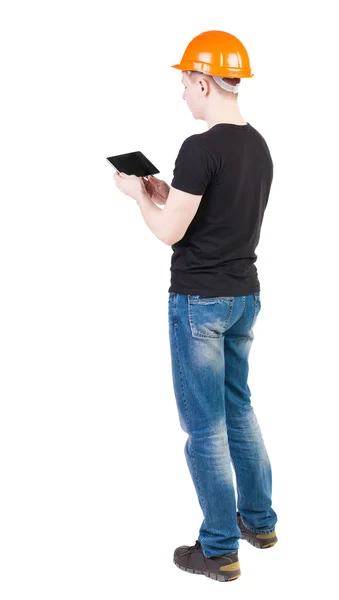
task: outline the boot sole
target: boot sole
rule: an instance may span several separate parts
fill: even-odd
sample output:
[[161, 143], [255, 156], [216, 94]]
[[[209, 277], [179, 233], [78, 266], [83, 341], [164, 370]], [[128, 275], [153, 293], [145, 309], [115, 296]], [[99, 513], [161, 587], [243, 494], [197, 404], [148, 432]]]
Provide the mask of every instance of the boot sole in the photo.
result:
[[[247, 527], [245, 531], [244, 530], [245, 526], [242, 521], [241, 516], [237, 516], [237, 522], [239, 527], [241, 531], [241, 539], [243, 539], [250, 543], [253, 546], [260, 549], [265, 549], [273, 547], [277, 543], [278, 539], [276, 535], [275, 531], [270, 534], [256, 534], [254, 531], [252, 535], [246, 533]], [[257, 535], [274, 536], [275, 539], [271, 542], [267, 541], [267, 543], [262, 543], [266, 540], [260, 540], [254, 536]]]
[[253, 546], [260, 549], [266, 549], [272, 547], [276, 544], [278, 540], [274, 542], [268, 544], [262, 545], [261, 544], [258, 540], [245, 536], [242, 533], [241, 538], [242, 539], [243, 539], [250, 543]]
[[[266, 550], [267, 548], [271, 548], [276, 545], [278, 539], [275, 531], [270, 532], [272, 533], [262, 534], [251, 532], [247, 533], [247, 531], [250, 531], [243, 522], [240, 515], [237, 514], [237, 521], [239, 528], [241, 532], [241, 539], [244, 540], [256, 548], [258, 548], [261, 550]], [[263, 539], [258, 539], [257, 535], [258, 536], [263, 536]], [[269, 541], [270, 537], [275, 539]], [[266, 540], [266, 544], [264, 543]]]
[[220, 581], [222, 582], [231, 581], [235, 580], [240, 577], [241, 573], [239, 561], [230, 565], [231, 568], [234, 572], [231, 577], [211, 572], [194, 569], [178, 564], [175, 560], [173, 560], [174, 564], [181, 570], [196, 574], [201, 574], [214, 580]]

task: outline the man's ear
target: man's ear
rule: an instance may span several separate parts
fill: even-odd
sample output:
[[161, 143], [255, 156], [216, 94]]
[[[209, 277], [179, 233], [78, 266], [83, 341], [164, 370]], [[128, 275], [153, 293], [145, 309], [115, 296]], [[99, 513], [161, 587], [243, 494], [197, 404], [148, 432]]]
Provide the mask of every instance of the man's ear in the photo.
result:
[[208, 82], [204, 79], [199, 79], [199, 84], [202, 91], [208, 90]]

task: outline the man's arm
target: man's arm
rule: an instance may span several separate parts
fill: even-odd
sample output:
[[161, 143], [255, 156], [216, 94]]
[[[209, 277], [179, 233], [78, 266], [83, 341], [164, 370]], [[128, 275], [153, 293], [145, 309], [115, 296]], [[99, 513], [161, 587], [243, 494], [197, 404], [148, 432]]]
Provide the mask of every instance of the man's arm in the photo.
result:
[[137, 202], [140, 209], [143, 217], [146, 224], [149, 228], [159, 240], [165, 242], [165, 232], [166, 227], [165, 220], [163, 216], [163, 210], [154, 203], [146, 191], [140, 196]]
[[138, 202], [143, 217], [147, 225], [154, 234], [163, 242], [171, 246], [183, 237], [189, 225], [193, 219], [198, 209], [202, 196], [192, 194], [170, 187], [170, 191], [164, 208], [162, 209], [155, 205], [145, 190]]

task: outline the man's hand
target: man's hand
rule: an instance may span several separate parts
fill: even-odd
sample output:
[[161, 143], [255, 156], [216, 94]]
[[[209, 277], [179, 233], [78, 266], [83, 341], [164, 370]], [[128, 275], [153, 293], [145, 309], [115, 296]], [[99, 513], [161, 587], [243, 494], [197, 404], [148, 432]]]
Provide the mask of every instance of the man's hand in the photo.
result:
[[148, 194], [155, 203], [162, 205], [166, 203], [169, 193], [170, 187], [165, 181], [161, 180], [154, 176], [149, 175], [148, 180], [144, 180], [145, 187]]
[[118, 173], [115, 173], [114, 178], [116, 184], [119, 190], [123, 193], [129, 196], [139, 202], [141, 197], [147, 193], [145, 186], [145, 183], [142, 177], [138, 177], [134, 175], [128, 175], [122, 172]]

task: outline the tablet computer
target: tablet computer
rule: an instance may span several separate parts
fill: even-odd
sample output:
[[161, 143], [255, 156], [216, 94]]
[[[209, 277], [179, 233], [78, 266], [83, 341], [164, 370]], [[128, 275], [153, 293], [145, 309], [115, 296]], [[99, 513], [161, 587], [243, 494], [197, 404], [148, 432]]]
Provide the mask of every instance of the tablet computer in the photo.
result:
[[141, 151], [132, 152], [108, 157], [106, 158], [118, 172], [122, 172], [128, 175], [134, 175], [140, 177], [144, 177], [148, 175], [152, 175], [160, 172], [146, 157]]

